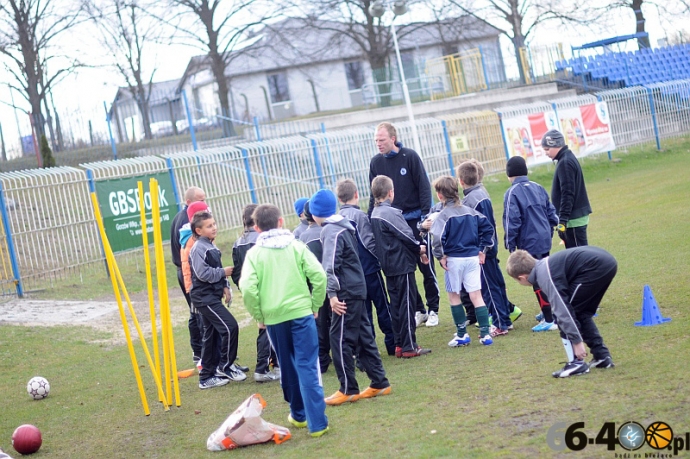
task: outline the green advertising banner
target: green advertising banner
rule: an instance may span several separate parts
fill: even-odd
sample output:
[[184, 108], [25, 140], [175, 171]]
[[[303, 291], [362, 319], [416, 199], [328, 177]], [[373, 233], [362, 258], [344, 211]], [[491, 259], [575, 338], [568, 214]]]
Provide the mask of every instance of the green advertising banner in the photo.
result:
[[153, 231], [151, 213], [151, 198], [149, 190], [149, 181], [151, 177], [158, 181], [161, 231], [164, 241], [169, 240], [172, 221], [178, 210], [173, 187], [169, 174], [166, 172], [95, 182], [96, 193], [103, 219], [104, 227], [112, 249], [114, 253], [143, 247], [138, 187], [137, 182], [143, 182], [144, 196], [144, 204], [146, 209], [148, 241], [153, 242]]

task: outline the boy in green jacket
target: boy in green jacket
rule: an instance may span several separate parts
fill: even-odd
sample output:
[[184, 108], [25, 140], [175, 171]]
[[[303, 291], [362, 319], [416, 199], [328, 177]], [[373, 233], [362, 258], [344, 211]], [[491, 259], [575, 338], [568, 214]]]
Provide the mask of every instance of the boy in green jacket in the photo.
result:
[[[296, 427], [308, 427], [312, 437], [319, 437], [328, 430], [328, 420], [325, 414], [326, 408], [318, 363], [318, 338], [315, 320], [326, 294], [326, 275], [320, 263], [303, 242], [295, 240], [294, 235], [283, 227], [284, 221], [278, 208], [269, 203], [257, 207], [253, 214], [254, 228], [259, 234], [255, 245], [246, 254], [239, 283], [246, 309], [261, 327], [266, 327], [271, 343], [277, 354], [281, 369], [281, 384], [285, 399], [290, 405], [289, 422]], [[312, 288], [310, 292], [307, 280]]]

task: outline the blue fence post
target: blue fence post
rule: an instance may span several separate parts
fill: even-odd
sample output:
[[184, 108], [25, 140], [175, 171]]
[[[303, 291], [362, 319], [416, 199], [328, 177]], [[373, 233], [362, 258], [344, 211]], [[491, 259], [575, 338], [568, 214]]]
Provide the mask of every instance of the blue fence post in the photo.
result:
[[487, 85], [487, 90], [491, 89], [486, 67], [486, 65], [483, 50], [481, 44], [478, 48], [479, 50], [481, 61], [484, 76], [486, 87]]
[[12, 232], [10, 226], [9, 218], [6, 205], [4, 190], [0, 180], [0, 212], [5, 233], [12, 271], [14, 276], [14, 280], [18, 297], [23, 297], [24, 293], [22, 281], [17, 260], [16, 251], [12, 236]]
[[245, 168], [249, 188], [252, 201], [252, 203], [257, 204], [258, 200], [256, 194], [255, 186], [253, 181], [250, 164], [249, 162], [248, 153], [246, 149], [242, 148], [241, 151]]
[[318, 149], [315, 140], [311, 138], [311, 142], [313, 153], [316, 171], [319, 181], [319, 186], [321, 189], [325, 188], [322, 168], [320, 159], [318, 153]]
[[660, 136], [657, 119], [654, 101], [653, 94], [651, 88], [643, 86], [647, 90], [649, 101], [654, 130], [657, 148], [657, 150], [661, 150], [660, 140]]
[[261, 133], [259, 124], [258, 119], [255, 115], [253, 118], [253, 122], [257, 141], [262, 141]]
[[501, 112], [497, 112], [499, 120], [499, 124], [500, 126], [502, 139], [503, 141], [506, 158], [508, 160], [510, 159], [510, 155], [508, 146], [505, 135], [505, 132], [503, 124], [503, 116]]
[[325, 123], [321, 122], [323, 123], [320, 123], [320, 128], [322, 133], [326, 133], [326, 130]]
[[109, 112], [107, 109], [107, 106], [105, 101], [103, 101], [103, 104], [106, 115], [106, 119], [108, 130], [111, 146], [111, 147], [113, 154], [113, 159], [117, 161], [117, 152], [116, 145], [112, 132], [111, 124], [110, 122], [111, 120]]
[[[608, 153], [608, 159], [611, 160], [612, 160], [612, 153], [610, 150], [606, 153]], [[600, 94], [597, 94], [596, 96], [598, 101], [601, 102], [602, 102], [602, 99]]]
[[186, 93], [186, 89], [181, 91], [182, 95], [186, 114], [192, 143], [193, 148], [194, 152], [198, 150], [195, 134], [192, 115], [190, 110]]
[[[89, 191], [92, 193], [96, 193], [95, 185], [95, 181], [93, 175], [93, 171], [90, 169], [86, 169], [86, 173], [88, 181], [89, 187]], [[98, 231], [98, 237], [101, 244], [101, 253], [104, 260], [106, 274], [110, 279], [110, 271], [108, 265], [107, 259], [105, 253], [104, 245], [103, 241], [101, 237], [100, 231]], [[95, 214], [94, 217], [95, 219]]]
[[180, 200], [180, 195], [177, 184], [174, 172], [174, 168], [173, 164], [172, 159], [168, 157], [166, 161], [168, 167], [169, 173], [173, 187], [173, 190], [178, 209], [178, 212], [182, 210], [182, 204]]
[[446, 122], [445, 120], [441, 120], [446, 148], [448, 160], [450, 171], [451, 176], [455, 177], [454, 163], [452, 155], [452, 150], [451, 146], [448, 132]]

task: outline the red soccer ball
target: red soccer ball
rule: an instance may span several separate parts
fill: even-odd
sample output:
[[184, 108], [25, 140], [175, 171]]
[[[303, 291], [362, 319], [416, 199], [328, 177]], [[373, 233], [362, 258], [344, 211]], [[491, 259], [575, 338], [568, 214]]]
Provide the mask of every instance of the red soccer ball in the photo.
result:
[[14, 432], [12, 436], [12, 445], [17, 452], [21, 454], [31, 454], [37, 452], [40, 448], [42, 444], [42, 438], [40, 430], [36, 427], [30, 424], [26, 424], [18, 427]]

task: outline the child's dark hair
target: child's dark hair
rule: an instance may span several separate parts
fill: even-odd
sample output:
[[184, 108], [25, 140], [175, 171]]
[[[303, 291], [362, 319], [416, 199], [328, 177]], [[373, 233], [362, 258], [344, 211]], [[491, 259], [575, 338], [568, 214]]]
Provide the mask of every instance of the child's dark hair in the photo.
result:
[[393, 181], [388, 177], [383, 175], [379, 175], [374, 178], [371, 187], [371, 192], [377, 204], [386, 200], [389, 193], [393, 188]]
[[475, 186], [479, 181], [479, 172], [478, 168], [476, 164], [470, 160], [462, 162], [457, 169], [457, 176], [465, 185], [470, 186]]
[[258, 206], [257, 204], [249, 204], [244, 207], [242, 217], [243, 224], [244, 228], [252, 228], [255, 223], [253, 217], [253, 213]]
[[521, 275], [529, 275], [536, 264], [536, 260], [525, 250], [515, 250], [508, 258], [506, 265], [507, 274], [516, 279]]
[[263, 204], [256, 207], [252, 216], [255, 224], [262, 231], [266, 231], [278, 228], [278, 222], [282, 215], [280, 209], [276, 206], [272, 204]]
[[194, 214], [191, 223], [190, 221], [190, 226], [192, 233], [195, 238], [198, 238], [199, 236], [196, 230], [202, 228], [204, 220], [205, 221], [210, 219], [214, 219], [211, 213], [207, 211], [199, 211]]
[[451, 200], [455, 202], [458, 206], [460, 203], [458, 188], [458, 184], [457, 180], [453, 177], [449, 176], [441, 176], [435, 180], [433, 184], [435, 191], [442, 195], [446, 200]]
[[340, 202], [344, 203], [352, 200], [357, 192], [357, 186], [354, 180], [348, 178], [338, 181], [336, 185], [336, 194]]

